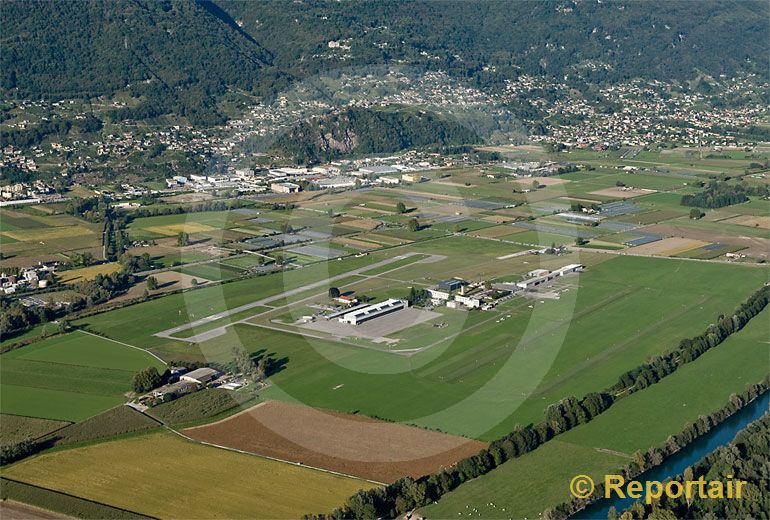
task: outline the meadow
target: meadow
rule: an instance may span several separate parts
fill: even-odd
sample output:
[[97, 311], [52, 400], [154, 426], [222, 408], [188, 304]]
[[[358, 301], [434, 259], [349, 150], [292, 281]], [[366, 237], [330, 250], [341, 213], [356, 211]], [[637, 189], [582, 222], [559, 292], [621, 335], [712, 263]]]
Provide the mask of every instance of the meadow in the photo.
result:
[[132, 377], [138, 371], [149, 366], [163, 367], [162, 363], [145, 352], [118, 344], [113, 341], [75, 331], [69, 334], [53, 337], [6, 353], [1, 356], [0, 374], [2, 378], [0, 397], [3, 413], [67, 421], [80, 421], [124, 402], [123, 394], [129, 391]]
[[569, 499], [568, 482], [577, 474], [587, 474], [595, 477], [616, 470], [630, 461], [633, 453], [664, 443], [668, 436], [681, 431], [686, 425], [726, 404], [732, 394], [744, 390], [746, 385], [758, 382], [769, 374], [770, 358], [766, 343], [770, 333], [770, 311], [766, 309], [752, 320], [745, 328], [693, 362], [685, 365], [662, 381], [619, 401], [608, 410], [591, 421], [561, 435], [532, 452], [506, 463], [484, 476], [464, 484], [421, 512], [431, 518], [449, 518], [475, 510], [473, 516], [488, 518], [535, 517], [547, 508]]
[[18, 463], [4, 470], [3, 476], [159, 518], [228, 519], [253, 518], [255, 512], [267, 518], [297, 518], [309, 512], [330, 511], [358, 490], [374, 487], [368, 482], [189, 442], [171, 433], [159, 433], [49, 453]]

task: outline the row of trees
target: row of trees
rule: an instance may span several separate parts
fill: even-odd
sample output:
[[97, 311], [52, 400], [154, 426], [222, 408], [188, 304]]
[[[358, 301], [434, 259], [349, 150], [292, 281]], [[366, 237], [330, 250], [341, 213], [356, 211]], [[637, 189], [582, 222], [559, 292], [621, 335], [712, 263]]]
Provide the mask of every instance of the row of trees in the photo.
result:
[[656, 356], [652, 360], [621, 375], [617, 383], [608, 389], [611, 394], [618, 395], [625, 393], [632, 393], [653, 384], [674, 371], [680, 366], [696, 359], [708, 350], [724, 341], [727, 337], [743, 328], [748, 322], [765, 308], [770, 300], [770, 286], [765, 285], [753, 294], [729, 316], [722, 315], [701, 334], [692, 338], [682, 340], [676, 349], [660, 356]]
[[616, 400], [657, 381], [674, 371], [681, 365], [695, 359], [706, 350], [721, 343], [728, 335], [739, 330], [753, 317], [765, 308], [770, 298], [770, 287], [764, 286], [755, 293], [729, 317], [721, 316], [716, 324], [712, 324], [702, 335], [682, 341], [677, 349], [622, 375], [618, 383], [603, 392], [587, 394], [583, 399], [568, 397], [546, 409], [545, 419], [538, 424], [516, 429], [502, 438], [492, 442], [488, 448], [471, 457], [461, 460], [456, 466], [419, 479], [403, 478], [386, 487], [359, 492], [351, 497], [346, 504], [332, 512], [331, 519], [396, 517], [415, 508], [429, 504], [463, 483], [487, 473], [508, 460], [533, 450], [553, 437], [578, 425], [589, 421], [610, 407]]
[[[703, 518], [706, 510], [715, 514], [714, 518], [759, 518], [749, 511], [767, 511], [767, 509], [756, 509], [761, 503], [759, 489], [766, 489], [766, 473], [768, 438], [767, 428], [770, 424], [770, 415], [765, 414], [764, 418], [754, 423], [738, 435], [732, 445], [722, 448], [707, 457], [677, 479], [696, 480], [702, 475], [709, 480], [719, 479], [728, 474], [751, 482], [749, 487], [760, 488], [751, 491], [747, 488], [746, 495], [758, 500], [708, 500], [708, 508], [702, 509], [706, 502], [689, 510], [698, 499], [688, 504], [685, 498], [675, 499], [662, 498], [649, 505], [643, 505], [639, 501], [622, 516], [623, 520], [650, 518], [673, 520], [677, 518]], [[635, 452], [632, 461], [612, 472], [624, 477], [626, 481], [632, 480], [652, 468], [661, 464], [664, 460], [707, 433], [770, 389], [770, 379], [766, 377], [763, 381], [750, 385], [740, 394], [731, 395], [727, 404], [709, 415], [703, 415], [676, 434], [669, 436], [665, 442], [648, 450]], [[604, 483], [600, 482], [591, 497], [587, 499], [573, 499], [545, 511], [541, 517], [545, 520], [564, 520], [604, 495]], [[764, 464], [765, 471], [741, 471], [746, 467], [740, 462], [753, 460], [759, 454], [757, 462]], [[742, 515], [738, 509], [732, 515], [728, 512], [732, 506], [727, 503], [743, 503], [747, 510]], [[758, 440], [756, 453], [744, 448], [746, 441], [752, 442]], [[713, 474], [712, 467], [718, 462], [726, 462], [730, 464], [716, 465], [719, 474]], [[674, 512], [675, 516], [659, 514], [661, 509]], [[712, 507], [727, 508], [721, 515]], [[608, 516], [612, 519], [617, 518], [617, 512], [612, 510]]]
[[156, 206], [136, 209], [131, 212], [130, 219], [167, 215], [214, 211], [225, 211], [239, 208], [252, 204], [248, 202], [240, 200], [212, 200], [199, 203], [180, 206]]
[[695, 495], [690, 501], [686, 497], [672, 498], [664, 495], [658, 503], [648, 505], [638, 502], [623, 515], [624, 520], [634, 520], [646, 518], [762, 518], [770, 509], [770, 495], [767, 491], [768, 487], [767, 473], [768, 453], [770, 449], [770, 415], [765, 414], [762, 418], [754, 422], [738, 434], [730, 444], [720, 448], [700, 461], [676, 478], [678, 482], [697, 480], [702, 476], [707, 480], [719, 480], [726, 483], [730, 479], [739, 479], [745, 482], [742, 500], [723, 500], [705, 499]]

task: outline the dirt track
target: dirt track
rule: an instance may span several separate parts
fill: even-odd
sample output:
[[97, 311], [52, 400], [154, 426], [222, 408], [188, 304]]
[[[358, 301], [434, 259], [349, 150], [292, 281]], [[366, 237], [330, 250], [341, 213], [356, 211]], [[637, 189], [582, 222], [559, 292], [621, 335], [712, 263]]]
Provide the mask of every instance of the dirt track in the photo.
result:
[[225, 420], [209, 425], [186, 429], [182, 433], [197, 440], [338, 472], [380, 482], [388, 483], [405, 476], [419, 477], [455, 463], [461, 459], [476, 453], [487, 445], [481, 442], [400, 424], [382, 421], [362, 416], [320, 410], [309, 407], [274, 401], [269, 401]]

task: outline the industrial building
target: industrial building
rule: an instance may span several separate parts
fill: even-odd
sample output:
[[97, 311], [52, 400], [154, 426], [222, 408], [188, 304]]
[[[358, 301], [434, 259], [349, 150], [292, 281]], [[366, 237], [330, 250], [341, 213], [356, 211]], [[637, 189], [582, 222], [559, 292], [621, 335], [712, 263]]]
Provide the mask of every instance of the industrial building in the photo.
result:
[[295, 193], [300, 191], [300, 185], [294, 183], [286, 182], [282, 182], [280, 183], [272, 183], [270, 187], [274, 193]]
[[540, 269], [534, 271], [530, 271], [530, 275], [537, 273], [536, 275], [517, 283], [516, 286], [521, 289], [528, 290], [533, 289], [543, 284], [570, 273], [577, 272], [585, 267], [581, 264], [570, 264], [553, 271], [542, 270]]
[[355, 325], [374, 319], [408, 307], [408, 301], [397, 299], [389, 299], [377, 304], [361, 306], [349, 311], [339, 318], [339, 322]]

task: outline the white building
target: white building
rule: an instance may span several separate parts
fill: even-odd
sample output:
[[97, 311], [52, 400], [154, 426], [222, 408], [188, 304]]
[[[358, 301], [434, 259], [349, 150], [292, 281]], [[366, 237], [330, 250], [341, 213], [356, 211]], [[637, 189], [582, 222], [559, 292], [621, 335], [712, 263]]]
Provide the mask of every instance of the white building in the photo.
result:
[[448, 301], [450, 297], [450, 291], [436, 288], [429, 288], [427, 290], [432, 300], [439, 300]]
[[[529, 290], [560, 277], [570, 273], [577, 272], [585, 267], [581, 264], [570, 264], [553, 271], [548, 271], [544, 274], [537, 275], [520, 282], [516, 283], [516, 286], [522, 289]], [[536, 270], [534, 271], [530, 271], [530, 274], [541, 271], [543, 270]]]
[[482, 302], [480, 298], [473, 296], [469, 296], [457, 295], [456, 295], [453, 300], [469, 308], [477, 308], [481, 307]]
[[359, 307], [345, 314], [339, 318], [340, 322], [352, 325], [357, 325], [366, 321], [378, 318], [391, 313], [408, 308], [408, 301], [397, 299], [389, 299], [376, 304]]
[[187, 373], [180, 376], [179, 380], [204, 385], [215, 379], [219, 376], [219, 372], [217, 370], [207, 367], [203, 367]]
[[295, 193], [299, 191], [301, 187], [297, 184], [288, 182], [283, 182], [281, 183], [272, 183], [270, 187], [274, 193]]

